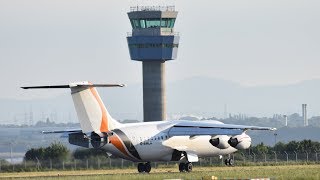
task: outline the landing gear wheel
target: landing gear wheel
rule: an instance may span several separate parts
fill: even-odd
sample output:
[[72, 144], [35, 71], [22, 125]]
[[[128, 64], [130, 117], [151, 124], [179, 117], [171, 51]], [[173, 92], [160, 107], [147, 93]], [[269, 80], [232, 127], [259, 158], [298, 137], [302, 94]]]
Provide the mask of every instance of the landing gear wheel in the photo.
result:
[[189, 162], [185, 164], [185, 171], [187, 172], [191, 172], [193, 167], [192, 163], [190, 162]]
[[145, 172], [145, 165], [142, 163], [138, 163], [138, 172], [141, 173]]
[[229, 159], [225, 159], [225, 160], [224, 162], [227, 167], [229, 164]]
[[228, 166], [233, 166], [234, 164], [234, 160], [230, 158], [231, 159], [227, 158], [229, 159], [225, 159], [225, 165]]
[[145, 165], [145, 171], [146, 173], [150, 173], [151, 169], [151, 165], [150, 162], [147, 162]]
[[141, 173], [149, 173], [151, 170], [151, 166], [150, 162], [146, 162], [148, 163], [138, 163], [138, 167], [136, 168], [138, 168], [138, 172]]
[[185, 172], [185, 163], [180, 163], [179, 166], [179, 171], [181, 172]]
[[228, 161], [229, 166], [234, 166], [234, 160], [233, 159], [229, 159], [229, 163]]
[[182, 172], [191, 172], [193, 167], [192, 163], [190, 162], [186, 163], [180, 163], [179, 166], [179, 171]]

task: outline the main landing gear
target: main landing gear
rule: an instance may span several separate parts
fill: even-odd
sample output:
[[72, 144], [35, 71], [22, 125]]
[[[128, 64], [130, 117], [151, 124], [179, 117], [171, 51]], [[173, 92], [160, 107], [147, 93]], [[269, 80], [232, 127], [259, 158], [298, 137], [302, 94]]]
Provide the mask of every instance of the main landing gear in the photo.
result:
[[182, 172], [191, 172], [193, 167], [191, 162], [186, 162], [188, 163], [180, 163], [179, 166], [179, 171]]
[[138, 163], [138, 172], [141, 173], [149, 173], [151, 170], [151, 166], [150, 162], [146, 162], [148, 163]]
[[[151, 170], [151, 166], [150, 162], [146, 162], [148, 163], [138, 163], [138, 164], [137, 168], [139, 173], [149, 173]], [[193, 166], [191, 162], [186, 162], [188, 163], [180, 163], [179, 166], [179, 171], [182, 172], [191, 172], [193, 168]]]
[[228, 159], [224, 159], [226, 160], [224, 161], [226, 166], [234, 166], [234, 160], [231, 158], [226, 158]]

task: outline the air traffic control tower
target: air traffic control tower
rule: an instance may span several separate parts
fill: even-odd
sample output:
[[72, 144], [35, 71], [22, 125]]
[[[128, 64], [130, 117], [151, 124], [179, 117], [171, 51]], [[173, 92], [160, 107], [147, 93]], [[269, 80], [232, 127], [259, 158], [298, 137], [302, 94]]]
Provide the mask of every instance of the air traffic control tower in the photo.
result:
[[132, 60], [142, 62], [143, 72], [143, 98], [144, 120], [145, 122], [154, 121], [166, 120], [166, 106], [165, 83], [165, 61], [176, 59], [179, 43], [179, 34], [174, 32], [174, 25], [178, 13], [173, 6], [160, 7], [156, 6], [152, 7], [147, 6], [138, 6], [136, 7], [132, 7], [128, 14], [132, 27], [132, 33], [129, 33], [127, 38], [130, 55]]

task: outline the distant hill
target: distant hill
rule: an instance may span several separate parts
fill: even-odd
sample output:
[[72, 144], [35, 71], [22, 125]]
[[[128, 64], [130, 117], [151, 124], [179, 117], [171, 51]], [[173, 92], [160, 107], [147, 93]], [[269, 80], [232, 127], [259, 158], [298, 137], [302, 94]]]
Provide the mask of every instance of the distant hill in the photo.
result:
[[[314, 114], [319, 115], [320, 109], [319, 93], [320, 91], [320, 79], [304, 81], [296, 84], [280, 86], [254, 87], [245, 87], [233, 82], [224, 80], [200, 77], [195, 77], [166, 84], [167, 85], [167, 107], [169, 116], [173, 114], [188, 115], [195, 115], [203, 117], [224, 117], [225, 105], [228, 113], [234, 114], [241, 113], [250, 116], [271, 116], [274, 114], [291, 114], [295, 112], [301, 113], [301, 103], [308, 103], [308, 111], [309, 117]], [[52, 121], [63, 122], [68, 121], [77, 122], [72, 100], [68, 90], [60, 96], [46, 99], [24, 100], [0, 99], [0, 123], [22, 123], [30, 118], [29, 111], [33, 111], [33, 120], [44, 120], [49, 117]], [[142, 119], [142, 84], [129, 85], [125, 88], [115, 88], [99, 89], [101, 96], [110, 112], [115, 118], [122, 119]]]
[[235, 114], [238, 113], [247, 114], [250, 116], [271, 116], [274, 114], [291, 114], [295, 112], [301, 113], [301, 104], [304, 103], [308, 104], [308, 114], [320, 114], [320, 94], [320, 80], [314, 80], [304, 81], [300, 83], [290, 85], [280, 86], [254, 87], [245, 87], [233, 82], [216, 79], [206, 78], [192, 78], [168, 84], [168, 91], [167, 95], [169, 112], [198, 113], [211, 113], [223, 117], [225, 103], [227, 107], [227, 112]]

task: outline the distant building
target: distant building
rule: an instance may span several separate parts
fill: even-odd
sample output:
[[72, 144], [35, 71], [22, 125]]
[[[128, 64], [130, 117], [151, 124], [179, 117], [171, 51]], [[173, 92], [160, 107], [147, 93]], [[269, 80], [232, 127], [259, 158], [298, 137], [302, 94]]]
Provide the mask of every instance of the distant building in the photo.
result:
[[308, 126], [309, 125], [307, 117], [307, 104], [302, 104], [302, 115], [304, 122], [304, 126]]

